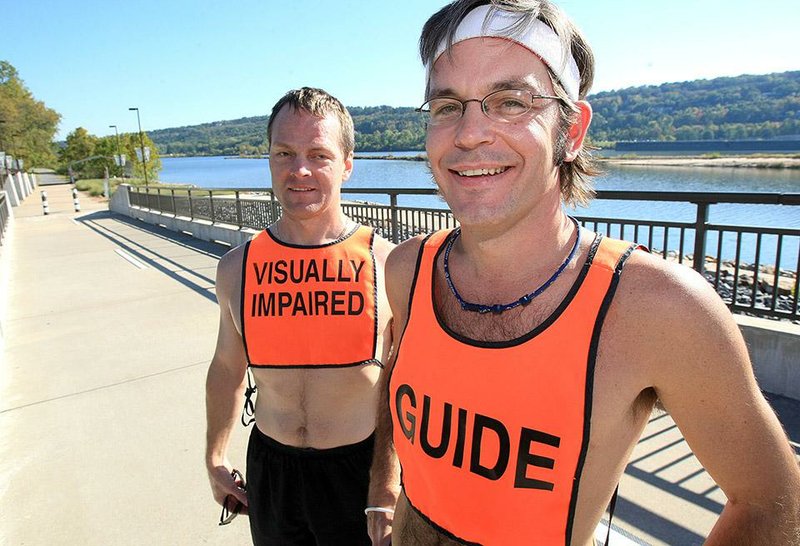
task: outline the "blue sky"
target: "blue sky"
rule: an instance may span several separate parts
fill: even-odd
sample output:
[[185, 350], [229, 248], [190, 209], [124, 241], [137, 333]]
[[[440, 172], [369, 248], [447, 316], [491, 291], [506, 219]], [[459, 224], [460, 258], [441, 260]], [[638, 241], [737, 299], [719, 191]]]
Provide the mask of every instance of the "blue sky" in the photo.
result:
[[[97, 135], [114, 134], [108, 125], [118, 125], [120, 132], [136, 131], [136, 115], [127, 108], [140, 107], [143, 130], [149, 130], [267, 114], [272, 104], [288, 89], [306, 85], [323, 87], [351, 106], [418, 106], [422, 99], [423, 73], [415, 49], [423, 22], [447, 1], [440, 0], [377, 1], [373, 0], [227, 0], [144, 0], [120, 2], [113, 0], [0, 0], [3, 24], [0, 33], [0, 58], [12, 62], [35, 97], [62, 114], [59, 139], [80, 125]], [[673, 0], [664, 3], [647, 0], [562, 0], [557, 3], [569, 13], [586, 34], [598, 60], [594, 92], [631, 86], [744, 74], [758, 74], [800, 69], [797, 29], [800, 25], [800, 7], [795, 0]]]

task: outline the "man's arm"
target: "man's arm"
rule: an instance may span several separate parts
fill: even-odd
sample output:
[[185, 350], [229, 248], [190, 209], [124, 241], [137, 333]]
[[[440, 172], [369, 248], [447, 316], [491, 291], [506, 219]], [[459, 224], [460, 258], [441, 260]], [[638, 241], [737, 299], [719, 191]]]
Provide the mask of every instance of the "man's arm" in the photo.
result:
[[[367, 506], [385, 508], [393, 510], [400, 492], [400, 470], [392, 439], [392, 426], [390, 413], [388, 409], [388, 384], [389, 372], [393, 366], [395, 357], [393, 352], [382, 373], [379, 382], [380, 390], [376, 420], [374, 454], [370, 474], [370, 483]], [[375, 511], [368, 513], [368, 530], [374, 546], [388, 546], [391, 542], [391, 529], [393, 521], [393, 513]], [[396, 334], [393, 321], [393, 335]]]
[[778, 420], [758, 388], [743, 338], [729, 311], [705, 279], [687, 268], [665, 264], [657, 258], [638, 253], [630, 260], [637, 262], [629, 279], [623, 274], [620, 289], [627, 292], [625, 302], [636, 302], [620, 312], [639, 316], [629, 323], [639, 337], [643, 352], [635, 356], [649, 363], [647, 369], [651, 383], [698, 459], [727, 496], [728, 502], [707, 540], [707, 545], [800, 545], [800, 473], [794, 453]]
[[244, 491], [235, 484], [231, 472], [233, 468], [227, 457], [227, 450], [232, 430], [238, 422], [243, 403], [247, 365], [242, 338], [235, 325], [231, 303], [238, 297], [238, 281], [241, 277], [242, 253], [235, 249], [221, 259], [217, 269], [216, 292], [220, 310], [220, 321], [216, 349], [208, 370], [206, 385], [206, 407], [207, 425], [206, 448], [206, 464], [213, 496], [221, 505], [227, 495], [234, 495], [246, 508], [247, 499]]
[[[368, 503], [370, 507], [387, 508], [393, 510], [400, 493], [400, 469], [392, 439], [392, 427], [389, 403], [388, 380], [397, 355], [397, 345], [407, 322], [409, 291], [413, 278], [416, 259], [420, 244], [420, 239], [416, 238], [405, 242], [394, 249], [387, 259], [385, 275], [388, 299], [392, 310], [392, 351], [381, 374], [379, 385], [379, 406], [376, 413], [376, 424], [374, 453], [370, 476]], [[391, 542], [391, 529], [393, 521], [393, 514], [384, 512], [369, 512], [368, 517], [368, 530], [374, 546], [388, 546]]]

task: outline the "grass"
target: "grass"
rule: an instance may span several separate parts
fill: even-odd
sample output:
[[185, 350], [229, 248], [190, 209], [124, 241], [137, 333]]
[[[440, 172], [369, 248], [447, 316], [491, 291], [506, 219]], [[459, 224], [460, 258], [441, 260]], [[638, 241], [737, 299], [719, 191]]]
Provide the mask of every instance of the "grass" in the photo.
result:
[[[76, 188], [80, 191], [89, 193], [92, 196], [102, 196], [104, 192], [104, 179], [80, 179], [75, 183]], [[119, 184], [128, 184], [134, 186], [145, 186], [145, 179], [129, 178], [109, 178], [110, 191], [113, 194]], [[150, 181], [148, 185], [154, 187], [158, 186], [163, 187], [176, 187], [175, 185], [163, 184], [159, 182]], [[179, 186], [184, 189], [186, 186]]]

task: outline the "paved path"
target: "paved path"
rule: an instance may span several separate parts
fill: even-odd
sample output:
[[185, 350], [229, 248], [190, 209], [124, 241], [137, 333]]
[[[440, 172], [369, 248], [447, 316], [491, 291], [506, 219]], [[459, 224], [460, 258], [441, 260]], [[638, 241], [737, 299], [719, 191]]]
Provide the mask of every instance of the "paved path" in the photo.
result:
[[[213, 287], [217, 260], [226, 248], [184, 238], [108, 213], [105, 203], [81, 197], [82, 213], [73, 213], [70, 185], [47, 187], [51, 214], [43, 217], [38, 190], [14, 211], [16, 216], [0, 256], [0, 309], [3, 342], [0, 376], [0, 545], [153, 545], [249, 544], [249, 531], [244, 517], [226, 527], [217, 527], [219, 512], [210, 495], [204, 468], [204, 379], [216, 338], [217, 309]], [[238, 429], [231, 456], [239, 465], [244, 463], [245, 433]]]
[[[81, 196], [81, 213], [73, 213], [70, 186], [48, 186], [51, 215], [43, 217], [38, 189], [17, 209], [0, 258], [0, 545], [106, 544], [222, 545], [249, 544], [249, 534], [244, 517], [227, 527], [217, 527], [218, 510], [211, 498], [204, 471], [204, 378], [216, 337], [217, 311], [213, 286], [216, 263], [227, 248], [199, 241], [107, 212], [104, 201]], [[701, 544], [726, 499], [694, 458], [668, 415], [655, 415], [646, 429], [623, 479], [614, 524], [637, 536], [641, 544], [686, 546]], [[800, 402], [777, 398], [772, 400], [794, 442], [800, 442]], [[234, 434], [231, 459], [242, 468], [247, 434], [240, 426]]]

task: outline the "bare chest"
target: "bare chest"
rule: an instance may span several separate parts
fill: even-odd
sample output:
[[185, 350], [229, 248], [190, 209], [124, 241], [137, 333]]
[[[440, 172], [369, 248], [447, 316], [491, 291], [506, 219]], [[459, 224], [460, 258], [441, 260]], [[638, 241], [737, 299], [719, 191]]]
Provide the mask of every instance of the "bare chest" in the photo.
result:
[[377, 383], [381, 368], [374, 364], [366, 364], [358, 366], [338, 369], [253, 369], [253, 375], [258, 386], [255, 408], [256, 422], [260, 430], [281, 443], [301, 447], [326, 448], [355, 443], [367, 437], [373, 431], [377, 401]]
[[[434, 279], [433, 294], [434, 306], [439, 319], [444, 327], [460, 336], [482, 342], [506, 342], [525, 336], [546, 322], [559, 307], [569, 287], [569, 280], [565, 279], [557, 284], [549, 293], [543, 294], [527, 305], [521, 305], [499, 313], [492, 312], [482, 313], [464, 310], [447, 285], [442, 274], [437, 274]], [[498, 295], [496, 303], [503, 303], [514, 300], [519, 294], [508, 293], [510, 295]]]

